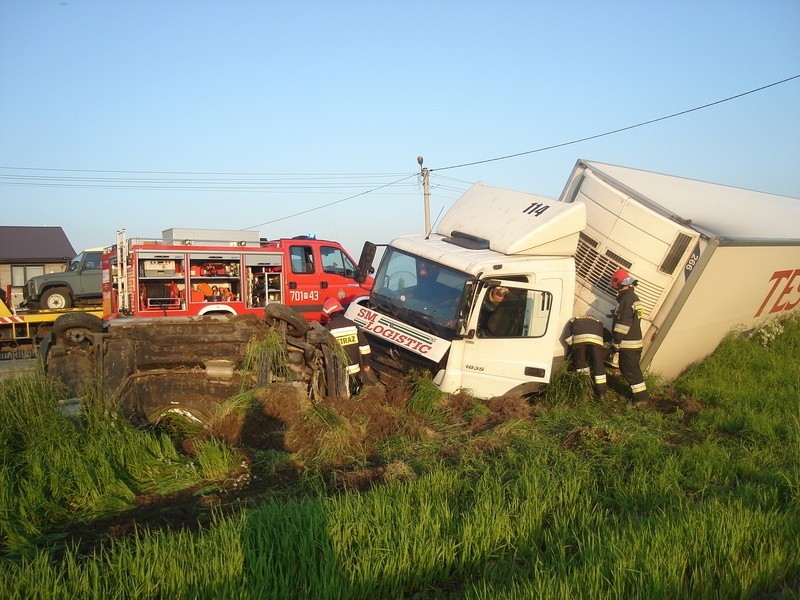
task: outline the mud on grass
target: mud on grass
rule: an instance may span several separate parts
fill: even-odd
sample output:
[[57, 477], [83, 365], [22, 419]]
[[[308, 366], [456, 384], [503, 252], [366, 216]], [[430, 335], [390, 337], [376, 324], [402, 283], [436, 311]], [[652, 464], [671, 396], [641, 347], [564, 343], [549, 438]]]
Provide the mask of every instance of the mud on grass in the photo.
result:
[[[58, 547], [78, 547], [85, 553], [112, 540], [131, 536], [140, 530], [197, 530], [206, 528], [216, 516], [251, 508], [269, 498], [285, 498], [317, 493], [318, 489], [309, 485], [308, 473], [315, 473], [330, 492], [366, 490], [389, 481], [416, 479], [415, 471], [405, 460], [387, 458], [383, 450], [392, 439], [403, 438], [423, 444], [437, 441], [441, 459], [456, 460], [464, 453], [494, 453], [504, 445], [503, 427], [534, 420], [549, 408], [546, 399], [499, 396], [481, 402], [467, 393], [439, 394], [432, 414], [422, 414], [411, 409], [414, 386], [411, 381], [390, 390], [380, 386], [367, 387], [355, 398], [331, 398], [317, 405], [291, 384], [272, 384], [254, 391], [248, 402], [238, 402], [234, 409], [221, 412], [202, 432], [175, 440], [186, 454], [194, 455], [199, 442], [212, 438], [226, 442], [241, 456], [240, 466], [222, 481], [207, 483], [167, 495], [139, 495], [134, 508], [111, 518], [61, 527], [44, 535], [44, 540]], [[680, 410], [687, 421], [703, 408], [693, 399], [671, 397], [668, 389], [646, 409], [670, 414]], [[611, 443], [603, 429], [580, 427], [566, 434], [561, 447], [576, 450], [586, 438]], [[619, 398], [604, 405], [606, 412], [619, 412]], [[666, 443], [681, 443], [676, 438]], [[263, 456], [273, 457], [265, 462]]]

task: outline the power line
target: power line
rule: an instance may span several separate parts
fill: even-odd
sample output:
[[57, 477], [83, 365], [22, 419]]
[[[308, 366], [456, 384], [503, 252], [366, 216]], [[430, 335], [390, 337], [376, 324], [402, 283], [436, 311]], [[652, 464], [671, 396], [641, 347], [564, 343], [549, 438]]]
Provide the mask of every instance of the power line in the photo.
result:
[[280, 177], [278, 178], [295, 177], [303, 179], [312, 178], [355, 178], [389, 176], [396, 176], [402, 173], [309, 173], [289, 173], [247, 172], [166, 171], [128, 170], [111, 170], [31, 167], [0, 166], [0, 169], [28, 171], [91, 173], [131, 174], [144, 175], [183, 175], [206, 176], [214, 175], [237, 176]]
[[415, 173], [400, 179], [357, 194], [315, 207], [289, 215], [271, 220], [255, 225], [243, 228], [244, 229], [252, 229], [260, 227], [305, 214], [341, 203], [379, 190], [386, 187], [396, 185], [413, 177], [417, 177], [419, 173]]
[[[102, 173], [120, 175], [164, 175], [193, 176], [193, 179], [162, 179], [156, 178], [140, 179], [116, 177], [78, 177], [56, 176], [0, 175], [0, 185], [55, 187], [90, 187], [110, 189], [143, 189], [148, 190], [252, 192], [280, 191], [285, 194], [312, 190], [318, 193], [335, 193], [335, 191], [320, 191], [333, 188], [371, 186], [367, 190], [302, 211], [243, 229], [252, 229], [305, 214], [345, 202], [401, 183], [420, 174], [415, 173], [385, 184], [376, 186], [369, 182], [354, 184], [352, 180], [400, 175], [394, 174], [292, 174], [245, 172], [148, 171], [123, 170], [107, 171], [92, 169], [62, 169], [0, 166], [0, 170], [87, 173]], [[730, 101], [800, 78], [800, 74], [744, 92], [699, 106], [598, 134], [508, 155], [432, 169], [431, 173], [505, 160], [576, 144], [634, 129], [701, 110]], [[230, 179], [229, 177], [255, 177], [267, 179]], [[449, 186], [441, 186], [443, 190], [459, 191]], [[225, 176], [221, 179], [209, 179], [210, 176]], [[339, 180], [350, 180], [344, 183]]]
[[504, 156], [465, 163], [429, 170], [432, 172], [459, 168], [503, 160], [559, 148], [607, 136], [687, 114], [727, 102], [736, 99], [800, 78], [800, 74], [732, 96], [696, 107], [617, 129], [583, 138]]

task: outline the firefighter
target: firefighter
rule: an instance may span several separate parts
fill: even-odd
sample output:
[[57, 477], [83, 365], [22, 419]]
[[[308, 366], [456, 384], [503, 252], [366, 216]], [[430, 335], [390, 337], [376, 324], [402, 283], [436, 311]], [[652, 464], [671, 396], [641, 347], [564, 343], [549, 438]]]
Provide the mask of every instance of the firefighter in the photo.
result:
[[570, 348], [573, 368], [580, 373], [591, 375], [594, 393], [597, 397], [601, 397], [607, 391], [605, 360], [608, 354], [608, 350], [604, 342], [604, 331], [602, 323], [592, 315], [586, 314], [585, 316], [572, 318], [568, 327], [568, 335], [566, 341]]
[[323, 305], [323, 313], [329, 318], [325, 326], [345, 351], [349, 361], [347, 368], [348, 378], [348, 391], [351, 396], [359, 391], [362, 385], [362, 375], [371, 375], [370, 358], [371, 349], [363, 333], [352, 320], [344, 316], [344, 309], [340, 302], [334, 298], [328, 298]]
[[633, 288], [637, 282], [625, 269], [618, 269], [612, 276], [610, 284], [613, 289], [617, 291], [617, 299], [618, 305], [613, 314], [612, 336], [613, 334], [612, 348], [618, 355], [618, 362], [620, 371], [631, 387], [634, 406], [641, 406], [647, 403], [650, 398], [641, 369], [640, 362], [643, 345], [642, 341], [641, 318], [643, 311], [643, 306]]

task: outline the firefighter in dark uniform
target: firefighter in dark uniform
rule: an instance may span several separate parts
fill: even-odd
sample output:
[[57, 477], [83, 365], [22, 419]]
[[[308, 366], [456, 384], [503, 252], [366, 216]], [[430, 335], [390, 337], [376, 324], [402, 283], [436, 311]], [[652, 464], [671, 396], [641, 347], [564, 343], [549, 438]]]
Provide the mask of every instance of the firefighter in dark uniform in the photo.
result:
[[370, 372], [370, 359], [371, 349], [363, 333], [352, 320], [348, 319], [344, 314], [344, 309], [340, 302], [333, 298], [328, 298], [323, 305], [323, 312], [329, 319], [325, 326], [336, 339], [347, 355], [350, 364], [346, 368], [348, 375], [348, 391], [351, 395], [356, 393], [360, 390], [362, 383], [362, 375]]
[[650, 398], [641, 369], [640, 362], [643, 347], [641, 325], [641, 316], [643, 312], [643, 306], [633, 288], [636, 284], [636, 279], [629, 274], [625, 269], [619, 269], [612, 276], [610, 286], [617, 291], [618, 305], [613, 316], [612, 334], [613, 336], [612, 349], [617, 352], [620, 371], [631, 387], [634, 406], [640, 406], [647, 403]]
[[573, 368], [580, 373], [591, 375], [594, 393], [597, 397], [601, 397], [607, 390], [605, 360], [608, 354], [608, 350], [604, 344], [603, 325], [599, 320], [590, 314], [584, 316], [571, 319], [568, 328], [568, 335], [566, 341], [570, 348]]

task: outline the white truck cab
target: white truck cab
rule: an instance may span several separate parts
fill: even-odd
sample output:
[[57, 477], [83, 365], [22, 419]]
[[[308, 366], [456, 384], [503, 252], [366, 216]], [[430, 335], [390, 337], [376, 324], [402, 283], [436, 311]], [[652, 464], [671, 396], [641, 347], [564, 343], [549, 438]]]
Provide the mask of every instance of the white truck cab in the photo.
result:
[[401, 376], [411, 369], [428, 370], [439, 388], [447, 393], [465, 389], [482, 398], [507, 392], [533, 391], [549, 381], [556, 356], [564, 356], [560, 340], [564, 325], [572, 317], [575, 289], [574, 255], [579, 235], [586, 223], [585, 207], [581, 202], [564, 203], [531, 194], [477, 184], [468, 190], [446, 214], [433, 234], [400, 237], [388, 245], [375, 275], [375, 284], [367, 303], [350, 305], [347, 315], [363, 328], [370, 341], [376, 369], [384, 379]]

